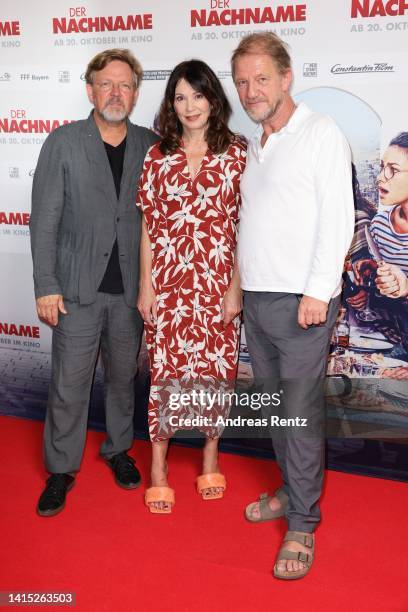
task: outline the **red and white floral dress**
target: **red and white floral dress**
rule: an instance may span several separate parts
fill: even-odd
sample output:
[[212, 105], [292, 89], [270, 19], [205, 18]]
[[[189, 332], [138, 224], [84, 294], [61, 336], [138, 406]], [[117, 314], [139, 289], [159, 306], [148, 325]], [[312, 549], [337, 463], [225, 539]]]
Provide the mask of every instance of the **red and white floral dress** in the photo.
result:
[[[240, 321], [238, 317], [224, 329], [221, 316], [222, 301], [232, 277], [240, 201], [240, 179], [245, 166], [246, 150], [244, 143], [237, 140], [232, 143], [224, 153], [218, 155], [207, 152], [194, 179], [190, 176], [185, 151], [181, 148], [168, 155], [161, 154], [158, 143], [150, 148], [145, 159], [139, 186], [137, 202], [144, 215], [152, 247], [152, 278], [157, 300], [157, 322], [155, 326], [144, 325], [151, 372], [151, 384], [148, 413], [150, 438], [154, 441], [169, 438], [178, 429], [183, 429], [183, 416], [197, 414], [197, 406], [181, 406], [177, 408], [168, 401], [169, 394], [189, 386], [192, 381], [206, 381], [216, 386], [223, 381], [233, 381], [236, 377]], [[219, 430], [207, 420], [204, 426], [198, 428], [210, 436], [215, 436]], [[212, 408], [211, 416], [216, 417], [216, 408]], [[209, 416], [208, 405], [204, 411]]]

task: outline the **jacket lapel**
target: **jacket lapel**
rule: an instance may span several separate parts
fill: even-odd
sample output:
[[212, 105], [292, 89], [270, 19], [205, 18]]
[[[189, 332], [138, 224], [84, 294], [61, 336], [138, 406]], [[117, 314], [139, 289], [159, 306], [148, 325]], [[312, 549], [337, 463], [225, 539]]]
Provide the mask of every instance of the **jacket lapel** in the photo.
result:
[[93, 113], [92, 111], [85, 124], [84, 135], [84, 143], [87, 156], [95, 179], [100, 185], [105, 196], [105, 199], [112, 210], [116, 211], [118, 203], [113, 177], [106, 151], [99, 131], [93, 118]]
[[121, 186], [120, 197], [119, 201], [122, 209], [129, 207], [129, 194], [132, 200], [136, 201], [136, 196], [139, 178], [142, 168], [146, 152], [143, 147], [141, 138], [138, 137], [139, 133], [137, 127], [127, 120], [127, 138]]

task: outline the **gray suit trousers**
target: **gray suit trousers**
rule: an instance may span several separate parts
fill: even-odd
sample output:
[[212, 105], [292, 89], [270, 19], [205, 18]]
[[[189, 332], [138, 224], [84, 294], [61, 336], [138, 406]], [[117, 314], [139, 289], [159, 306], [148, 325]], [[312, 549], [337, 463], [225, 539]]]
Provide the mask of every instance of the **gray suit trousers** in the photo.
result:
[[95, 303], [83, 305], [65, 300], [67, 315], [60, 314], [58, 325], [53, 329], [52, 348], [52, 371], [44, 434], [45, 466], [50, 473], [67, 473], [77, 471], [80, 467], [86, 436], [90, 394], [98, 352], [100, 347], [105, 373], [105, 385], [104, 390], [107, 436], [99, 451], [106, 458], [129, 449], [133, 443], [134, 379], [137, 369], [137, 360], [143, 328], [143, 322], [137, 309], [128, 307], [123, 296], [98, 293]]
[[284, 416], [306, 418], [313, 426], [307, 430], [299, 428], [289, 433], [270, 430], [275, 453], [283, 477], [283, 488], [290, 498], [286, 514], [289, 530], [301, 531], [312, 533], [320, 519], [319, 501], [323, 484], [324, 464], [324, 384], [330, 340], [340, 304], [340, 295], [330, 301], [326, 323], [303, 330], [297, 323], [297, 317], [300, 295], [274, 292], [252, 292], [244, 291], [244, 317], [245, 333], [255, 379], [265, 389], [270, 393], [283, 390]]

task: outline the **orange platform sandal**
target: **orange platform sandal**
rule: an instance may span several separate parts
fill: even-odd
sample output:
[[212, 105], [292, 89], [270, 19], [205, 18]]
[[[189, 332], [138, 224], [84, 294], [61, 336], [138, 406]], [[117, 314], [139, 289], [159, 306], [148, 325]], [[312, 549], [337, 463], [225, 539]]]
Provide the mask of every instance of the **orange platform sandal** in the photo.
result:
[[[222, 498], [226, 489], [226, 480], [224, 475], [219, 473], [210, 473], [201, 475], [196, 479], [197, 492], [202, 496], [203, 500], [217, 499]], [[216, 493], [207, 491], [212, 488], [219, 488], [222, 490]]]
[[[173, 507], [175, 503], [175, 494], [173, 489], [169, 487], [163, 486], [155, 486], [148, 488], [145, 492], [145, 504], [149, 509], [151, 513], [171, 513]], [[160, 502], [170, 504], [169, 508], [158, 508], [152, 505], [152, 504]]]

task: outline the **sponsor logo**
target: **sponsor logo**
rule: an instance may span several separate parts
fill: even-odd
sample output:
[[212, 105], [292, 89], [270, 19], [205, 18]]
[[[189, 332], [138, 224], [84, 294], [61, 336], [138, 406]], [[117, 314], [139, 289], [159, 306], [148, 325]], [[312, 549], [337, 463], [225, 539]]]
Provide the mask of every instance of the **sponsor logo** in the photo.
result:
[[88, 33], [94, 32], [115, 31], [144, 30], [153, 29], [153, 17], [151, 13], [141, 14], [130, 14], [126, 16], [97, 16], [87, 17], [85, 7], [69, 8], [69, 18], [65, 17], [60, 18], [56, 17], [52, 19], [52, 33], [57, 34]]
[[18, 21], [0, 21], [0, 36], [19, 36], [21, 35], [20, 30], [20, 22]]
[[0, 334], [4, 335], [21, 337], [40, 338], [40, 331], [39, 327], [35, 326], [19, 324], [11, 323], [0, 322]]
[[391, 72], [395, 72], [394, 67], [386, 62], [376, 62], [372, 64], [358, 65], [350, 65], [344, 66], [340, 64], [336, 64], [331, 67], [331, 73], [337, 75], [341, 74], [362, 73], [368, 73]]
[[315, 62], [308, 62], [303, 64], [303, 76], [306, 77], [317, 77], [317, 63]]
[[143, 80], [147, 81], [156, 80], [167, 80], [171, 73], [171, 70], [147, 70], [143, 72]]
[[21, 73], [20, 76], [20, 80], [26, 80], [43, 81], [50, 80], [50, 79], [49, 75], [42, 75], [25, 73]]
[[70, 72], [66, 70], [63, 70], [58, 72], [58, 82], [63, 83], [70, 83]]
[[230, 78], [232, 73], [231, 73], [230, 69], [229, 71], [223, 70], [221, 70], [217, 72], [217, 75], [220, 80], [223, 80], [227, 78]]
[[26, 111], [22, 109], [14, 109], [10, 111], [10, 118], [0, 118], [0, 133], [49, 133], [62, 125], [73, 122], [69, 120], [45, 119], [31, 119], [26, 117]]
[[351, 18], [365, 17], [363, 18], [380, 16], [384, 17], [389, 16], [400, 16], [405, 15], [408, 10], [408, 0], [352, 0], [351, 3]]
[[17, 167], [10, 167], [9, 170], [9, 177], [12, 178], [19, 178], [19, 168]]
[[0, 74], [0, 82], [9, 82], [11, 79], [11, 74], [7, 72]]
[[19, 225], [28, 226], [30, 219], [30, 213], [20, 212], [8, 212], [0, 211], [0, 224], [9, 225]]
[[234, 9], [230, 8], [230, 0], [210, 0], [210, 10], [204, 9], [193, 9], [190, 13], [190, 17], [191, 27], [227, 26], [257, 24], [270, 23], [289, 22], [306, 21], [306, 4], [297, 4], [279, 5], [275, 7], [268, 6], [264, 7], [242, 8]]

